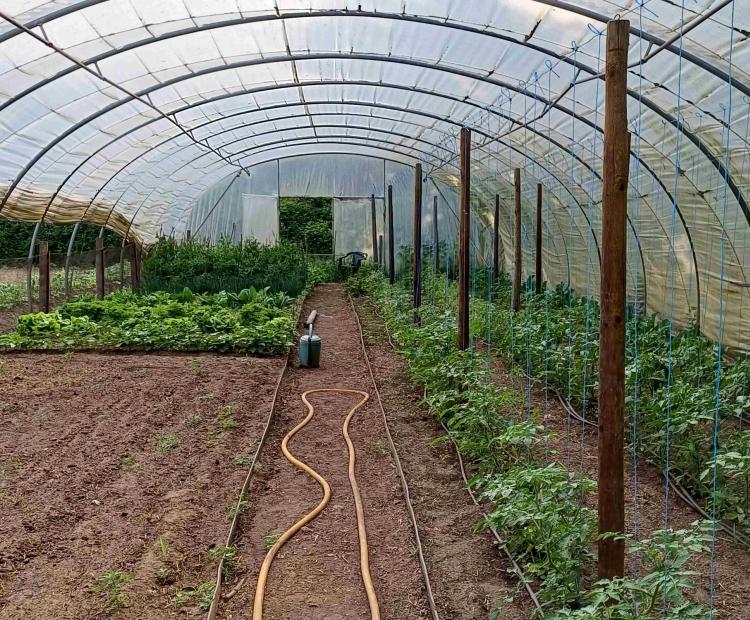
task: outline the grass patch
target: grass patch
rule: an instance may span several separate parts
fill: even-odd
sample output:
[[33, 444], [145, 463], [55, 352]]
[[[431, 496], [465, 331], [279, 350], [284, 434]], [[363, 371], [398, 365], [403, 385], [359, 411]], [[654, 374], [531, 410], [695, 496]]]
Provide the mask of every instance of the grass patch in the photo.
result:
[[98, 577], [93, 588], [94, 592], [103, 594], [106, 598], [106, 603], [105, 612], [112, 612], [126, 606], [128, 601], [127, 596], [122, 591], [123, 585], [132, 578], [132, 574], [128, 572], [117, 570], [111, 570], [104, 573]]
[[181, 445], [181, 440], [178, 434], [173, 432], [168, 433], [159, 433], [154, 438], [154, 442], [161, 453], [165, 455], [172, 452]]

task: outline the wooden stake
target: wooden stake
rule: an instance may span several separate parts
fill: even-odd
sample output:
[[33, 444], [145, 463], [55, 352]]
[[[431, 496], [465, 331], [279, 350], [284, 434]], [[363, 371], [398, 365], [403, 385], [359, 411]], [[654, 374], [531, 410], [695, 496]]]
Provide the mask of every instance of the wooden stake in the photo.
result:
[[378, 236], [378, 255], [381, 261], [378, 265], [378, 270], [384, 269], [385, 265], [384, 259], [384, 237], [382, 234]]
[[542, 216], [542, 197], [543, 191], [541, 182], [537, 186], [536, 222], [536, 241], [535, 260], [536, 264], [535, 275], [535, 281], [536, 293], [540, 294], [542, 290], [542, 243], [543, 239]]
[[140, 269], [138, 251], [135, 242], [131, 242], [129, 246], [129, 255], [131, 266], [131, 288], [136, 288], [140, 283]]
[[50, 309], [50, 253], [47, 241], [39, 241], [39, 278], [40, 312], [49, 313]]
[[392, 286], [395, 282], [395, 262], [394, 239], [393, 205], [393, 189], [392, 185], [388, 185], [387, 195], [388, 194], [387, 214], [388, 226], [388, 265], [389, 281]]
[[189, 228], [187, 231], [186, 229], [186, 234], [185, 238], [187, 242], [190, 242], [191, 240], [191, 231]]
[[415, 167], [415, 186], [413, 216], [413, 293], [413, 307], [418, 309], [421, 305], [421, 277], [422, 255], [422, 219], [421, 215], [422, 211], [422, 166], [418, 162]]
[[96, 287], [96, 294], [98, 299], [103, 299], [105, 292], [104, 252], [104, 239], [101, 237], [97, 237], [96, 240], [95, 265]]
[[499, 233], [500, 202], [500, 198], [499, 194], [496, 194], [495, 199], [495, 207], [493, 223], [493, 283], [497, 281], [499, 270], [500, 240]]
[[521, 172], [519, 168], [514, 168], [514, 271], [513, 278], [512, 307], [514, 311], [519, 311], [521, 307], [522, 258], [521, 223]]
[[[625, 529], [624, 488], [624, 428], [626, 257], [626, 223], [629, 165], [629, 137], [627, 127], [627, 64], [629, 41], [629, 20], [613, 20], [608, 23], [606, 56], [602, 217], [601, 270], [601, 315], [599, 369], [599, 450], [598, 509], [600, 533], [623, 533]], [[624, 541], [608, 537], [598, 542], [598, 575], [601, 580], [624, 576]]]
[[433, 201], [433, 231], [434, 259], [434, 271], [436, 275], [439, 271], [440, 262], [439, 239], [438, 216], [438, 198], [435, 194]]
[[469, 336], [469, 293], [470, 271], [470, 207], [471, 175], [470, 165], [471, 155], [471, 133], [469, 129], [462, 127], [460, 137], [460, 211], [459, 217], [458, 296], [458, 349], [463, 350], [468, 349], [470, 343]]
[[371, 223], [372, 245], [372, 259], [374, 264], [377, 265], [379, 261], [378, 248], [377, 222], [376, 217], [376, 206], [375, 195], [371, 194]]

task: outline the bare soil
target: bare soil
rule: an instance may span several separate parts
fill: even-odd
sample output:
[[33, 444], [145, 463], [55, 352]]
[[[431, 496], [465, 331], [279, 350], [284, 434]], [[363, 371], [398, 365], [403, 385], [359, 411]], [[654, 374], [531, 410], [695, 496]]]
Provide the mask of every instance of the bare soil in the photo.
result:
[[[663, 474], [654, 466], [638, 458], [637, 466], [626, 462], [625, 474], [626, 516], [627, 533], [638, 539], [649, 538], [653, 532], [664, 529], [666, 515], [670, 529], [689, 529], [692, 523], [702, 518], [671, 492], [666, 500]], [[540, 419], [553, 437], [546, 446], [548, 462], [559, 462], [578, 474], [596, 481], [598, 473], [598, 435], [596, 427], [588, 426], [568, 415], [565, 409], [552, 392], [546, 400], [542, 384], [532, 382], [530, 387], [532, 414]], [[716, 549], [716, 576], [713, 606], [719, 617], [735, 620], [750, 620], [750, 610], [747, 605], [750, 595], [750, 552], [719, 531]], [[696, 586], [690, 596], [697, 602], [706, 603], [709, 595], [711, 566], [709, 557], [701, 556], [691, 561], [689, 569], [697, 573], [693, 580]], [[495, 381], [502, 386], [512, 386], [525, 393], [530, 389], [526, 379], [509, 371], [503, 361], [498, 359], [495, 365]], [[586, 504], [596, 511], [597, 495], [592, 492]], [[631, 574], [639, 572], [638, 562], [632, 561], [628, 568]], [[633, 459], [629, 452], [625, 458]]]
[[[232, 463], [234, 458], [252, 454], [270, 407], [273, 389], [284, 360], [200, 355], [8, 354], [0, 362], [0, 619], [84, 619], [109, 617], [143, 619], [197, 616], [198, 599], [188, 597], [180, 607], [172, 602], [176, 594], [213, 579], [217, 563], [208, 555], [211, 547], [223, 544], [228, 527], [227, 512], [247, 469]], [[124, 607], [107, 612], [107, 595], [92, 590], [99, 576], [114, 569], [131, 574], [120, 590], [127, 598]], [[180, 444], [170, 448], [156, 444], [159, 434]]]

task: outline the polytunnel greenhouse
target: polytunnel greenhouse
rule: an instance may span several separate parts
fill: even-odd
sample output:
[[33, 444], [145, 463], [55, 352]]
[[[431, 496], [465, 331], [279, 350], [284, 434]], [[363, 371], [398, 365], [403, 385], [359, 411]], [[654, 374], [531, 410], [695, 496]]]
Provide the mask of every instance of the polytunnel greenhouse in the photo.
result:
[[750, 583], [750, 0], [160, 0], [0, 0], [0, 619], [178, 618], [298, 620], [749, 619]]

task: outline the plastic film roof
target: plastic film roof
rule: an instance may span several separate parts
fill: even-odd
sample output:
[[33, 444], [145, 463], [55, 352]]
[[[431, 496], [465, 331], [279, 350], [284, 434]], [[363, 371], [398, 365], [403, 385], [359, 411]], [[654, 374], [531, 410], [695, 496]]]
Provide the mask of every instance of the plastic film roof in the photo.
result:
[[89, 221], [105, 225], [149, 245], [168, 222], [180, 234], [189, 224], [201, 195], [227, 178], [273, 160], [313, 154], [363, 155], [408, 165], [420, 162], [446, 206], [455, 202], [457, 137], [461, 125], [473, 129], [473, 168], [478, 237], [485, 245], [496, 193], [501, 193], [501, 232], [506, 260], [511, 257], [511, 169], [522, 168], [526, 265], [531, 265], [536, 187], [543, 186], [545, 231], [544, 270], [549, 282], [569, 282], [581, 293], [598, 294], [602, 158], [604, 31], [607, 20], [617, 16], [631, 20], [628, 104], [632, 137], [629, 223], [629, 297], [683, 325], [698, 321], [703, 332], [737, 347], [750, 344], [748, 281], [750, 237], [748, 128], [750, 124], [750, 0], [472, 0], [56, 0], [0, 0], [0, 216], [31, 221], [62, 222]]

